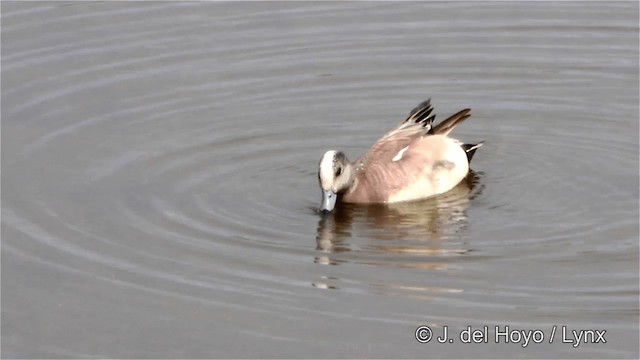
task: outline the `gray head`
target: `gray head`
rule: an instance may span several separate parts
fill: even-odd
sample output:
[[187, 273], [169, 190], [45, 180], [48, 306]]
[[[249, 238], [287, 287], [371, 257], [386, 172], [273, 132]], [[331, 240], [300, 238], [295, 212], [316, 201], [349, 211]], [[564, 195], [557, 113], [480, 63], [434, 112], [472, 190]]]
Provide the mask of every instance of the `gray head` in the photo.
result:
[[353, 181], [354, 175], [353, 167], [348, 160], [344, 153], [334, 150], [330, 150], [325, 153], [320, 161], [318, 176], [321, 189], [323, 193], [323, 197], [320, 209], [322, 211], [332, 211], [335, 206], [338, 194], [347, 190], [351, 185]]

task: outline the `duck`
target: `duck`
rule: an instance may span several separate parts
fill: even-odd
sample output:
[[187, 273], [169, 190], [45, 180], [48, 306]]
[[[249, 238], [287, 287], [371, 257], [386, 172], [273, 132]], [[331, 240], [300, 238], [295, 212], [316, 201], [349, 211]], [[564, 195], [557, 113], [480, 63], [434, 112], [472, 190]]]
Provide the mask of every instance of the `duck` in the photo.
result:
[[319, 161], [318, 180], [322, 193], [321, 212], [332, 212], [338, 202], [369, 204], [378, 203], [392, 203], [419, 200], [445, 193], [452, 189], [466, 177], [470, 170], [470, 163], [476, 151], [485, 142], [465, 143], [448, 135], [458, 125], [470, 117], [471, 109], [465, 108], [436, 125], [430, 98], [421, 103], [410, 112], [407, 118], [396, 127], [385, 134], [373, 144], [365, 155], [351, 162], [341, 150], [327, 150]]

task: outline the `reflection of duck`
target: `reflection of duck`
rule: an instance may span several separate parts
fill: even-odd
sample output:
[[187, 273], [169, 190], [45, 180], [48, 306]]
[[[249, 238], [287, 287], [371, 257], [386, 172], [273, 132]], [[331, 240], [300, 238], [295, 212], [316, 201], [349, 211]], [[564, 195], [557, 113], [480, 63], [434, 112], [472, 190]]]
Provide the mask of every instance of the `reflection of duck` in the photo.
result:
[[[364, 231], [373, 241], [366, 244], [366, 248], [376, 253], [396, 253], [430, 256], [446, 255], [446, 253], [466, 253], [465, 249], [442, 249], [440, 241], [462, 230], [466, 225], [466, 210], [471, 199], [480, 192], [475, 190], [480, 177], [471, 170], [466, 178], [450, 191], [445, 194], [418, 201], [388, 204], [372, 204], [368, 205], [344, 204], [331, 213], [323, 213], [318, 225], [317, 238], [317, 249], [327, 253], [335, 254], [351, 251], [348, 241], [353, 231]], [[340, 261], [324, 259], [323, 263], [332, 264]]]
[[[364, 264], [371, 266], [387, 266], [425, 270], [445, 270], [448, 266], [447, 257], [467, 254], [468, 250], [465, 246], [447, 244], [444, 240], [465, 228], [467, 223], [466, 210], [471, 200], [481, 192], [482, 188], [479, 184], [479, 176], [471, 170], [468, 176], [453, 189], [445, 194], [418, 201], [390, 204], [343, 204], [330, 213], [322, 212], [318, 225], [316, 240], [318, 253], [313, 260], [318, 265], [338, 265], [349, 262]], [[435, 293], [458, 293], [464, 290], [421, 283], [400, 284], [402, 283], [375, 282], [369, 284], [372, 291], [387, 295], [428, 299]], [[311, 284], [316, 288], [337, 290], [342, 287], [340, 278], [325, 275]]]
[[326, 152], [320, 162], [318, 177], [323, 192], [322, 211], [332, 211], [339, 196], [344, 203], [391, 203], [421, 199], [444, 193], [452, 189], [467, 176], [470, 162], [476, 150], [483, 143], [473, 144], [465, 144], [447, 136], [457, 125], [469, 117], [470, 109], [462, 110], [436, 125], [432, 124], [436, 116], [431, 114], [433, 110], [429, 99], [416, 107], [399, 126], [386, 134], [374, 144], [365, 156], [351, 164], [342, 152], [331, 150]]

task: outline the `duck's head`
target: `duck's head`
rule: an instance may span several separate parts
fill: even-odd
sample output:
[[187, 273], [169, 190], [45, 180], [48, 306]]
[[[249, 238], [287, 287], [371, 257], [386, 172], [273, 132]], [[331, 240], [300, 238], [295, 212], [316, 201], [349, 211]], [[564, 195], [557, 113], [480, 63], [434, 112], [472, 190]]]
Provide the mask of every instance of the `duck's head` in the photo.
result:
[[320, 161], [318, 174], [319, 182], [323, 195], [320, 211], [329, 212], [334, 209], [338, 195], [349, 189], [353, 181], [354, 175], [353, 165], [348, 160], [344, 153], [334, 150], [330, 150], [325, 153]]

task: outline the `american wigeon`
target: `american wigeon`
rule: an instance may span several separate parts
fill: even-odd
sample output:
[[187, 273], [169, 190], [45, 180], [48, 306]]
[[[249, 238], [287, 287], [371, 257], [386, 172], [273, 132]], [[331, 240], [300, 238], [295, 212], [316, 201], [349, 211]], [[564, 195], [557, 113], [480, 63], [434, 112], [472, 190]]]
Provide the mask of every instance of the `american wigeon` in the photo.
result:
[[400, 125], [386, 134], [371, 147], [366, 155], [350, 163], [344, 153], [334, 150], [327, 151], [320, 161], [318, 176], [323, 195], [320, 211], [332, 211], [339, 196], [343, 202], [358, 203], [390, 203], [422, 199], [449, 191], [462, 181], [469, 172], [469, 164], [476, 150], [482, 143], [466, 144], [447, 136], [458, 124], [470, 117], [470, 109], [462, 110], [436, 125], [433, 124], [435, 116], [429, 99], [418, 105]]

